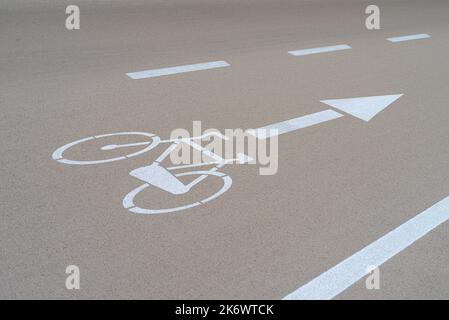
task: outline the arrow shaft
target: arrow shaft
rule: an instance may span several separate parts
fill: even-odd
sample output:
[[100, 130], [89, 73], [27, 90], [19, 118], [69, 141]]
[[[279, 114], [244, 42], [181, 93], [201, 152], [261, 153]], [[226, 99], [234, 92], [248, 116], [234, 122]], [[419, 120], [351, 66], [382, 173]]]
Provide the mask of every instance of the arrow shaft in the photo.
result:
[[335, 111], [329, 109], [324, 111], [314, 113], [296, 118], [280, 122], [275, 123], [262, 127], [256, 129], [248, 130], [249, 133], [255, 136], [260, 139], [270, 138], [274, 136], [283, 134], [298, 130], [304, 128], [309, 127], [325, 122], [339, 118], [344, 116], [343, 115]]

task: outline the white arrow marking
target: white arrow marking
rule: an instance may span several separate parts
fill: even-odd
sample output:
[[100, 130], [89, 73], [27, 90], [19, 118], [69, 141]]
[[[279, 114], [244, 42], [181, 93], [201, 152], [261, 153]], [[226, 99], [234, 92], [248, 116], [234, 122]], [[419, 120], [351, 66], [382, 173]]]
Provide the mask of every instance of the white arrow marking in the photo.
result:
[[375, 96], [344, 99], [322, 100], [321, 102], [333, 107], [344, 112], [352, 115], [365, 121], [369, 121], [380, 112], [386, 108], [392, 103], [402, 96], [402, 94], [397, 94], [395, 95]]
[[[370, 120], [376, 115], [383, 110], [400, 97], [403, 95], [401, 93], [396, 95], [392, 95], [365, 97], [329, 100], [322, 100], [321, 102], [366, 121]], [[284, 121], [271, 124], [260, 128], [247, 130], [248, 133], [260, 139], [264, 139], [315, 125], [342, 117], [344, 115], [332, 110], [323, 111]]]

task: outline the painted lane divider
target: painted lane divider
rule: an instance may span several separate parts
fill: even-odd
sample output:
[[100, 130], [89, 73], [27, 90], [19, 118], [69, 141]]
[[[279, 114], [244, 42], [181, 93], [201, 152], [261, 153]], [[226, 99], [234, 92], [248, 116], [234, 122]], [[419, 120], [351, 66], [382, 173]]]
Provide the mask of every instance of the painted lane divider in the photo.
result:
[[374, 266], [378, 267], [405, 249], [431, 231], [449, 219], [449, 197], [446, 198], [419, 214], [343, 261], [285, 297], [284, 300], [327, 300], [333, 298], [367, 275], [370, 267]]
[[415, 35], [411, 35], [401, 36], [397, 37], [387, 38], [387, 40], [394, 43], [399, 42], [409, 41], [422, 39], [431, 38], [431, 36], [427, 34], [413, 34]]
[[351, 49], [352, 48], [348, 45], [344, 44], [341, 45], [329, 46], [324, 47], [312, 48], [297, 50], [287, 52], [291, 55], [296, 56], [302, 56], [314, 54], [329, 52], [345, 50]]
[[[326, 104], [346, 113], [365, 121], [369, 121], [376, 115], [382, 111], [403, 95], [401, 94], [397, 94], [393, 95], [362, 97], [345, 99], [323, 100], [321, 102]], [[329, 109], [324, 111], [323, 111], [284, 121], [275, 123], [255, 129], [250, 129], [246, 131], [259, 139], [265, 139], [274, 136], [290, 132], [343, 117], [341, 113]], [[273, 129], [277, 129], [277, 133], [271, 130]]]
[[231, 65], [225, 61], [214, 61], [210, 62], [194, 64], [178, 66], [165, 68], [149, 70], [127, 73], [126, 75], [132, 79], [141, 79], [157, 77], [182, 73], [212, 69], [219, 68], [228, 67]]

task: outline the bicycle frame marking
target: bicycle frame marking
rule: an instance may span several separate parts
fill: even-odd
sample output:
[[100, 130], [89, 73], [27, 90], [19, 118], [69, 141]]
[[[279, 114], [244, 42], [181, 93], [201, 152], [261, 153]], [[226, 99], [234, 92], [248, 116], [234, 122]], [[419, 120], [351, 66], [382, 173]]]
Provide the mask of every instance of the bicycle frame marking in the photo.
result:
[[[146, 180], [154, 173], [164, 174], [169, 171], [185, 168], [204, 166], [214, 164], [214, 166], [204, 174], [195, 179], [187, 185], [181, 186], [172, 179], [174, 187], [170, 190], [170, 184], [161, 182], [160, 186], [166, 186], [161, 188], [162, 189], [173, 194], [183, 194], [189, 192], [191, 188], [192, 188], [208, 177], [208, 175], [222, 167], [231, 161], [237, 160], [235, 159], [225, 159], [206, 149], [191, 140], [203, 138], [203, 136], [200, 137], [184, 139], [165, 140], [160, 143], [171, 143], [169, 147], [154, 161], [152, 165], [135, 169], [136, 170], [131, 171], [130, 175], [139, 179], [151, 185], [150, 180]], [[155, 163], [159, 164], [165, 160], [181, 143], [185, 143], [215, 160], [214, 162], [205, 162], [193, 164], [169, 167], [164, 169], [168, 171], [161, 170], [154, 165]], [[182, 176], [182, 174], [173, 174], [174, 177]]]

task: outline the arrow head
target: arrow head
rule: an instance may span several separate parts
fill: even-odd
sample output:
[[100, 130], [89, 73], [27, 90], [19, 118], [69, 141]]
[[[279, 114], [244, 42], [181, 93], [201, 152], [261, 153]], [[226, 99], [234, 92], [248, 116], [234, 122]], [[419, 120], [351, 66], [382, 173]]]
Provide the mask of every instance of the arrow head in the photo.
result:
[[403, 95], [404, 94], [397, 94], [393, 95], [375, 96], [343, 99], [323, 100], [321, 102], [365, 121], [369, 121], [375, 116]]

